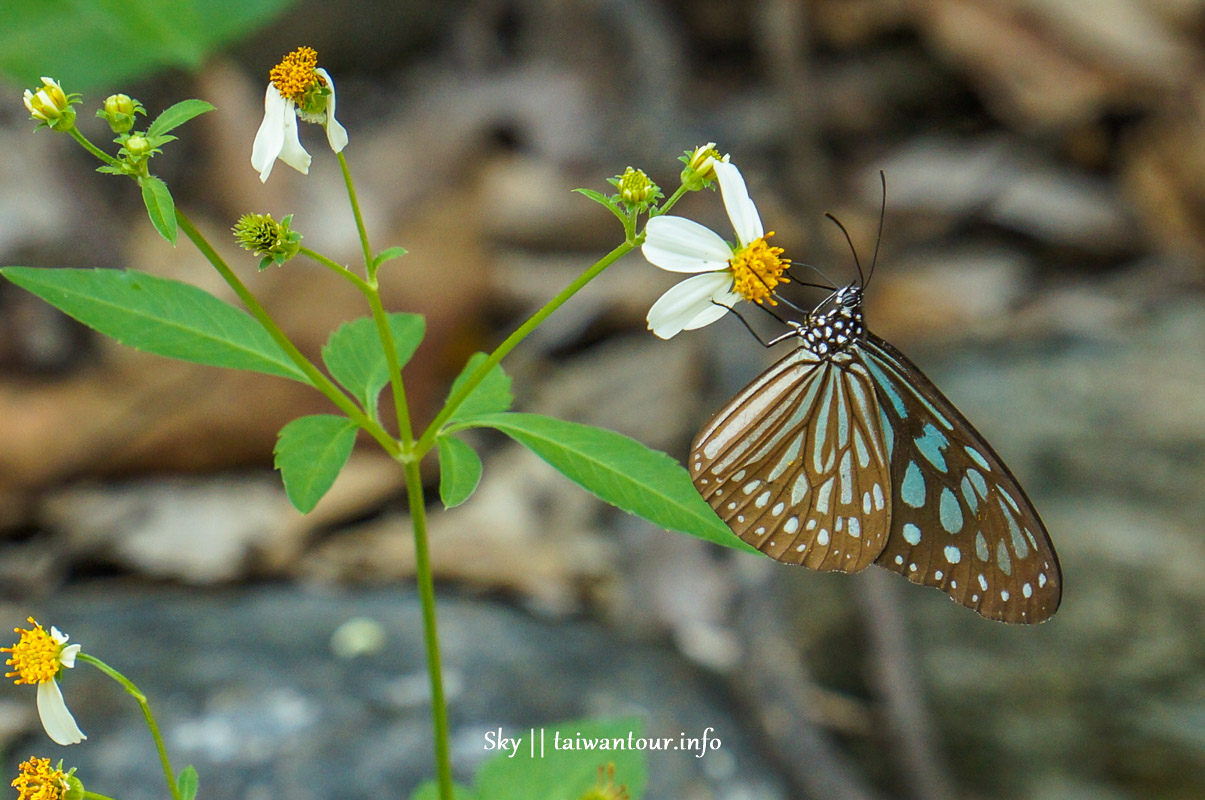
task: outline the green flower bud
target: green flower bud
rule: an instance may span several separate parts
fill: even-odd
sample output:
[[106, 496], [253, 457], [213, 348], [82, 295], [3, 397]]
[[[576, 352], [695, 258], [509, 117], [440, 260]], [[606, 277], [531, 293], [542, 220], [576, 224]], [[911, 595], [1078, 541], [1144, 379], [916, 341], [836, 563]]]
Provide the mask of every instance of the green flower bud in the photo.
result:
[[262, 258], [258, 267], [261, 271], [271, 264], [281, 265], [296, 256], [300, 248], [301, 233], [290, 230], [292, 215], [285, 216], [278, 224], [269, 214], [244, 214], [232, 229], [237, 243], [243, 248]]
[[659, 187], [648, 178], [647, 174], [640, 170], [629, 166], [625, 171], [614, 183], [618, 191], [619, 197], [628, 208], [643, 211], [659, 198], [663, 196]]
[[681, 159], [686, 165], [681, 174], [682, 183], [688, 190], [696, 191], [712, 184], [715, 179], [714, 163], [718, 161], [727, 163], [729, 159], [729, 155], [721, 155], [715, 148], [715, 142], [697, 147], [694, 151], [686, 151]]
[[135, 122], [135, 114], [145, 114], [145, 110], [141, 103], [124, 94], [114, 94], [105, 99], [103, 109], [97, 111], [97, 116], [108, 121], [113, 132], [118, 134], [127, 132], [132, 129]]
[[134, 134], [126, 138], [123, 144], [123, 147], [132, 159], [142, 159], [149, 155], [153, 149], [149, 141], [143, 136], [138, 134]]
[[48, 77], [41, 77], [43, 86], [35, 92], [28, 89], [24, 91], [23, 100], [33, 119], [41, 125], [63, 132], [69, 131], [74, 127], [75, 113], [69, 106], [79, 101], [79, 94], [65, 94], [58, 82]]

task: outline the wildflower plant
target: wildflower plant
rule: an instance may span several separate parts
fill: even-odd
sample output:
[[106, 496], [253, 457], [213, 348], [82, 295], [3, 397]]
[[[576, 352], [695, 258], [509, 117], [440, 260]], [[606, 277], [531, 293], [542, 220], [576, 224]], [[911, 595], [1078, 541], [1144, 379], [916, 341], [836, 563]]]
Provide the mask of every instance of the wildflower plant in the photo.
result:
[[[300, 351], [248, 286], [257, 272], [227, 263], [174, 200], [165, 182], [152, 174], [152, 161], [175, 140], [174, 130], [214, 107], [202, 100], [185, 100], [162, 111], [140, 131], [143, 104], [124, 94], [111, 95], [98, 112], [112, 127], [115, 148], [100, 148], [75, 128], [73, 106], [81, 101], [47, 77], [24, 100], [37, 126], [68, 134], [102, 163], [97, 171], [137, 182], [153, 228], [173, 246], [181, 231], [234, 291], [241, 308], [187, 283], [132, 270], [3, 267], [0, 274], [101, 333], [146, 352], [212, 366], [253, 371], [307, 385], [329, 398], [333, 412], [295, 418], [281, 429], [274, 454], [289, 499], [303, 514], [313, 509], [344, 467], [361, 430], [398, 464], [408, 493], [431, 694], [435, 780], [414, 796], [487, 800], [515, 796], [500, 788], [545, 780], [553, 794], [532, 791], [524, 796], [640, 797], [644, 783], [642, 754], [618, 754], [603, 773], [596, 754], [561, 754], [567, 778], [548, 778], [549, 763], [529, 774], [512, 772], [522, 760], [484, 764], [475, 788], [456, 787], [452, 780], [448, 725], [420, 461], [438, 457], [441, 501], [446, 508], [468, 501], [482, 476], [482, 460], [461, 434], [475, 428], [494, 428], [531, 450], [574, 482], [609, 503], [663, 527], [750, 552], [701, 498], [680, 463], [617, 432], [512, 409], [511, 379], [502, 368], [503, 359], [579, 290], [626, 255], [643, 246], [648, 261], [670, 271], [696, 274], [665, 294], [649, 312], [649, 327], [663, 337], [716, 320], [737, 302], [763, 302], [790, 263], [771, 247], [738, 169], [710, 143], [685, 153], [680, 184], [667, 198], [645, 171], [631, 167], [609, 181], [616, 193], [577, 190], [607, 208], [622, 224], [622, 240], [493, 348], [468, 359], [439, 411], [423, 425], [412, 417], [403, 368], [423, 342], [424, 318], [416, 313], [386, 310], [379, 291], [388, 263], [407, 254], [401, 246], [375, 250], [365, 229], [346, 152], [349, 134], [335, 119], [335, 83], [309, 48], [299, 48], [273, 69], [266, 92], [264, 120], [251, 147], [251, 165], [266, 182], [277, 159], [305, 174], [312, 158], [301, 144], [298, 121], [320, 124], [345, 179], [350, 215], [361, 240], [362, 264], [353, 268], [305, 246], [292, 214], [277, 221], [267, 214], [247, 213], [233, 225], [234, 239], [257, 259], [259, 271], [304, 256], [350, 283], [363, 295], [367, 314], [332, 331], [317, 364]], [[8, 652], [18, 683], [37, 683], [53, 713], [46, 729], [59, 744], [83, 740], [57, 686], [62, 670], [80, 661], [102, 670], [136, 698], [151, 728], [174, 800], [190, 800], [198, 782], [194, 771], [173, 772], [145, 698], [124, 676], [67, 642], [55, 627], [48, 633], [35, 623]], [[668, 212], [686, 193], [718, 184], [736, 233], [736, 244]], [[607, 723], [589, 722], [572, 726], [579, 731], [591, 725], [605, 735]], [[379, 398], [387, 386], [389, 414], [381, 415]], [[631, 731], [638, 722], [626, 719], [619, 730]]]

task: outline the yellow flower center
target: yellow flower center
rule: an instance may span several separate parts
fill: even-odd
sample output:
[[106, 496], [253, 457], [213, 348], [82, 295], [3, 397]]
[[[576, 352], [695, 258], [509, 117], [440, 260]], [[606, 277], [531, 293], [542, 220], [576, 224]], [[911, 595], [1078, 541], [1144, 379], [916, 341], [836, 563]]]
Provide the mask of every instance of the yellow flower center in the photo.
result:
[[729, 263], [733, 276], [733, 289], [748, 301], [762, 304], [768, 299], [770, 305], [778, 305], [773, 296], [775, 288], [779, 283], [790, 282], [784, 274], [791, 264], [790, 259], [782, 259], [783, 248], [769, 246], [767, 239], [775, 234], [772, 230], [764, 236], [755, 240], [734, 254]]
[[13, 672], [6, 673], [4, 677], [15, 678], [15, 684], [39, 684], [53, 679], [61, 669], [60, 656], [64, 647], [31, 617], [27, 620], [34, 626], [27, 631], [16, 627], [15, 632], [21, 634], [20, 640], [11, 648], [0, 648], [0, 652], [6, 652], [11, 654], [6, 664], [13, 667]]
[[20, 765], [18, 777], [12, 781], [11, 786], [19, 791], [18, 800], [61, 800], [68, 787], [65, 774], [60, 770], [51, 768], [49, 758], [40, 758], [32, 757]]
[[300, 103], [307, 91], [316, 85], [321, 85], [322, 79], [315, 71], [317, 64], [317, 55], [314, 49], [307, 47], [301, 47], [287, 55], [270, 71], [270, 81], [284, 98]]

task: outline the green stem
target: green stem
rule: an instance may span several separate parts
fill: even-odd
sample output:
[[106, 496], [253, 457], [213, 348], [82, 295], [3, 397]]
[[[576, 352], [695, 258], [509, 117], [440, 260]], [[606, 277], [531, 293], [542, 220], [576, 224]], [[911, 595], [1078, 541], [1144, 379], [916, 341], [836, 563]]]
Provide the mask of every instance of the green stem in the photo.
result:
[[413, 437], [407, 402], [393, 335], [374, 277], [371, 282], [365, 281], [349, 269], [327, 257], [305, 247], [301, 247], [299, 252], [316, 261], [354, 284], [364, 295], [369, 303], [386, 359], [397, 418], [398, 429], [404, 451], [412, 442]]
[[119, 672], [98, 659], [85, 653], [79, 653], [76, 659], [85, 663], [89, 663], [119, 683], [138, 702], [156, 745], [161, 763], [168, 786], [174, 800], [181, 800], [175, 774], [173, 770], [161, 735], [145, 695], [132, 682]]
[[375, 272], [372, 265], [372, 254], [365, 226], [355, 191], [354, 184], [346, 158], [341, 151], [337, 156], [344, 179], [362, 247], [365, 263], [366, 275], [371, 282], [375, 278]]
[[413, 449], [414, 458], [419, 459], [433, 446], [435, 438], [442, 427], [455, 411], [499, 362], [549, 316], [571, 297], [613, 263], [636, 247], [641, 240], [638, 236], [634, 241], [625, 242], [614, 249], [579, 276], [503, 341], [482, 363], [452, 396], [419, 438]]
[[248, 310], [281, 348], [306, 376], [314, 387], [323, 393], [342, 411], [360, 427], [374, 437], [389, 455], [396, 458], [402, 453], [399, 445], [380, 424], [371, 419], [362, 411], [328, 378], [301, 353], [244, 284], [217, 253], [183, 212], [177, 208], [176, 213], [178, 225], [238, 296]]
[[435, 756], [440, 800], [453, 800], [453, 787], [449, 743], [449, 731], [446, 702], [442, 680], [442, 672], [436, 618], [435, 594], [426, 527], [426, 514], [420, 470], [418, 461], [409, 461], [404, 464], [416, 553], [416, 579], [421, 601], [428, 671], [431, 688]]
[[110, 166], [118, 166], [120, 163], [117, 159], [101, 150], [89, 140], [76, 128], [72, 128], [69, 132], [71, 136], [87, 150], [99, 159]]

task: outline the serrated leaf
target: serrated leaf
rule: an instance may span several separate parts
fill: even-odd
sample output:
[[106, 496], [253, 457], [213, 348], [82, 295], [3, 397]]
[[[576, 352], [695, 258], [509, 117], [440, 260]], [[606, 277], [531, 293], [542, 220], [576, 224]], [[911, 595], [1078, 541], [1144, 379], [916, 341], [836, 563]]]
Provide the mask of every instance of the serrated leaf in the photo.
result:
[[[439, 784], [433, 780], [429, 780], [414, 790], [410, 796], [410, 800], [439, 800]], [[469, 788], [459, 784], [453, 784], [453, 800], [479, 800], [478, 795]]]
[[[56, 2], [5, 2], [3, 12], [4, 25], [0, 29], [0, 70], [18, 86], [33, 85], [40, 74], [58, 78], [67, 92], [93, 93], [97, 89], [109, 90], [166, 67], [195, 70], [229, 43], [249, 36], [296, 0], [128, 0], [97, 2], [90, 0], [60, 0]], [[53, 31], [53, 42], [47, 39], [47, 31]]]
[[3, 276], [81, 322], [126, 345], [150, 353], [213, 366], [256, 371], [309, 383], [308, 379], [252, 316], [192, 285], [131, 270], [7, 267], [0, 269]]
[[199, 777], [195, 768], [191, 764], [180, 772], [177, 781], [177, 785], [180, 796], [180, 800], [193, 800], [196, 796], [199, 786]]
[[482, 463], [480, 458], [472, 447], [454, 436], [447, 435], [437, 437], [440, 471], [440, 496], [445, 508], [452, 508], [465, 502], [477, 488], [482, 474]]
[[160, 179], [153, 176], [139, 178], [142, 191], [142, 197], [152, 223], [161, 236], [174, 246], [177, 238], [177, 223], [174, 207], [174, 201], [166, 184]]
[[[500, 365], [496, 364], [452, 415], [448, 420], [448, 424], [485, 414], [491, 414], [508, 410], [513, 402], [513, 396], [511, 392], [511, 379], [502, 369]], [[488, 358], [487, 354], [478, 352], [471, 357], [455, 380], [449, 392], [449, 398], [454, 395], [483, 362]]]
[[275, 452], [275, 467], [280, 470], [287, 495], [294, 506], [303, 514], [311, 511], [330, 488], [350, 456], [355, 442], [357, 426], [346, 417], [324, 414], [301, 417], [287, 424], [279, 433]]
[[[480, 800], [563, 800], [587, 796], [588, 791], [598, 788], [599, 768], [614, 764], [614, 785], [625, 785], [631, 800], [641, 800], [647, 780], [647, 758], [645, 750], [627, 746], [630, 738], [633, 742], [642, 736], [642, 722], [637, 718], [613, 720], [584, 720], [514, 732], [512, 736], [522, 736], [523, 740], [512, 757], [509, 751], [500, 752], [480, 766], [475, 783], [475, 789]], [[595, 745], [569, 748], [564, 747], [567, 739], [577, 745], [579, 740]]]
[[[332, 376], [356, 397], [363, 407], [374, 414], [380, 390], [390, 381], [388, 366], [374, 319], [369, 316], [344, 323], [331, 336], [322, 351], [322, 358]], [[405, 366], [421, 342], [425, 331], [425, 321], [422, 315], [409, 313], [390, 313], [388, 317], [389, 327], [392, 334], [400, 368]]]
[[387, 248], [379, 253], [373, 258], [372, 263], [374, 269], [377, 268], [386, 261], [404, 256], [408, 252], [405, 248], [396, 246]]
[[758, 552], [734, 535], [696, 491], [686, 470], [672, 458], [633, 439], [613, 431], [536, 414], [520, 413], [500, 413], [474, 417], [451, 429], [473, 426], [495, 427], [531, 450], [571, 480], [607, 502], [662, 527], [691, 534], [715, 543], [750, 552]]
[[197, 99], [188, 99], [174, 104], [160, 113], [147, 129], [147, 138], [160, 136], [194, 118], [202, 114], [215, 110], [213, 105], [205, 101]]

